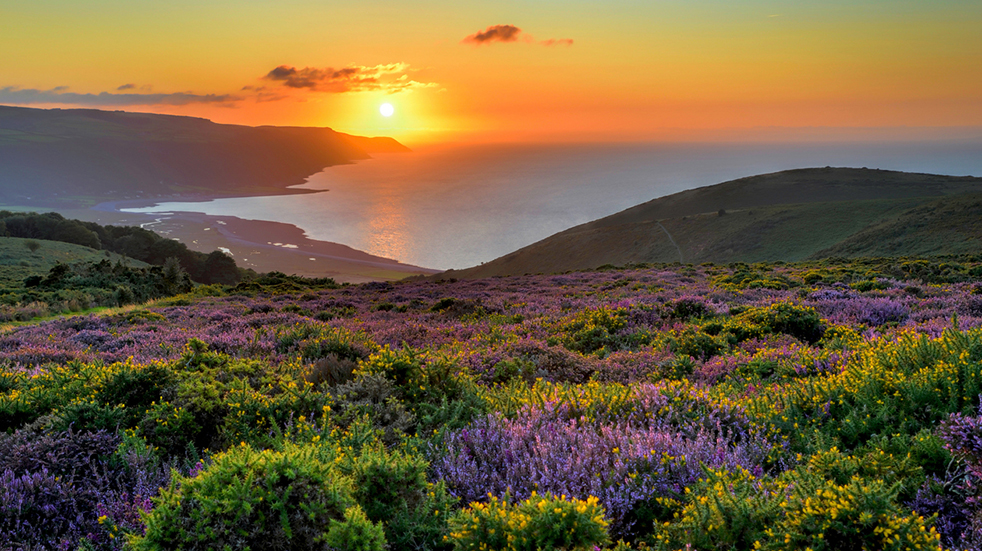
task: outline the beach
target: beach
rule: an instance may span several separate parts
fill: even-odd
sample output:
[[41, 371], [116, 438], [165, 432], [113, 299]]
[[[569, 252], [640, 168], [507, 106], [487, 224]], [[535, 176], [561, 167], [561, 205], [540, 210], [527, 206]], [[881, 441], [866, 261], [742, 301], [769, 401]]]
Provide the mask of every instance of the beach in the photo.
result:
[[[261, 273], [275, 271], [309, 277], [330, 277], [339, 282], [357, 283], [382, 280], [396, 280], [415, 275], [435, 273], [439, 270], [428, 269], [369, 254], [338, 243], [309, 239], [301, 228], [288, 223], [246, 219], [234, 216], [220, 216], [184, 211], [148, 214], [121, 211], [120, 209], [146, 206], [148, 201], [128, 200], [104, 202], [89, 209], [58, 209], [65, 217], [94, 222], [105, 225], [122, 225], [139, 226], [183, 243], [193, 250], [204, 252], [220, 250], [231, 255], [239, 267], [249, 268]], [[205, 196], [196, 197], [184, 196], [181, 200], [198, 201], [213, 199]]]

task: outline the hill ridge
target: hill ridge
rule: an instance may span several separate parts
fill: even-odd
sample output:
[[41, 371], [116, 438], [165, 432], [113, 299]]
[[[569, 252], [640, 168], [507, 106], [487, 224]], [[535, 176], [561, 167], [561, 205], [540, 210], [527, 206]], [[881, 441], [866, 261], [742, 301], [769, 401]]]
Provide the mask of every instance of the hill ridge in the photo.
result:
[[[787, 261], [814, 258], [828, 249], [830, 256], [841, 256], [847, 249], [850, 257], [885, 251], [870, 238], [840, 251], [836, 245], [878, 224], [898, 243], [889, 255], [964, 252], [966, 237], [954, 239], [955, 227], [930, 241], [922, 235], [918, 246], [904, 246], [903, 227], [894, 223], [912, 208], [928, 208], [927, 214], [955, 209], [970, 194], [982, 193], [982, 178], [903, 172], [877, 169], [824, 167], [795, 169], [747, 177], [685, 191], [648, 201], [600, 219], [575, 226], [484, 264], [462, 270], [450, 270], [437, 277], [471, 278], [532, 273], [554, 273], [594, 268], [607, 264], [621, 265], [650, 262], [677, 262], [681, 250], [684, 262]], [[970, 230], [982, 240], [982, 227]], [[933, 223], [941, 228], [943, 220], [934, 216]], [[933, 252], [918, 249], [928, 246]]]
[[372, 152], [410, 151], [392, 138], [351, 136], [326, 127], [245, 126], [215, 123], [204, 118], [88, 109], [40, 109], [0, 106], [0, 194], [0, 200], [8, 204], [57, 206], [87, 204], [116, 199], [139, 199], [186, 194], [213, 196], [248, 195], [280, 193], [326, 167], [370, 158]]

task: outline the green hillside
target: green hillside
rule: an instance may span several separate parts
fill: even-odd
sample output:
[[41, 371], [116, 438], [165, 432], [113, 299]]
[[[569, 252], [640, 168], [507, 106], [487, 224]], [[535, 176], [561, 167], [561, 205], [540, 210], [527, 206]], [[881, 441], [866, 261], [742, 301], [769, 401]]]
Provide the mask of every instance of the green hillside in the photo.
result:
[[972, 253], [982, 252], [982, 194], [968, 194], [925, 203], [906, 211], [896, 219], [887, 219], [878, 224], [873, 225], [828, 248], [813, 254], [815, 258], [834, 256], [856, 257], [863, 256], [930, 255]]
[[596, 221], [577, 226], [485, 264], [464, 270], [446, 272], [444, 277], [472, 278], [533, 273], [555, 273], [614, 265], [666, 262], [686, 263], [788, 261], [833, 257], [928, 255], [972, 253], [982, 251], [982, 179], [861, 169], [824, 168], [794, 170], [740, 179], [659, 198]]
[[[88, 247], [61, 242], [10, 237], [0, 237], [0, 288], [21, 287], [25, 278], [34, 275], [46, 275], [56, 264], [97, 263], [107, 259], [113, 263], [121, 262], [125, 266], [137, 268], [147, 268], [149, 264], [107, 251], [95, 250]], [[39, 246], [33, 251], [27, 246], [33, 242]]]

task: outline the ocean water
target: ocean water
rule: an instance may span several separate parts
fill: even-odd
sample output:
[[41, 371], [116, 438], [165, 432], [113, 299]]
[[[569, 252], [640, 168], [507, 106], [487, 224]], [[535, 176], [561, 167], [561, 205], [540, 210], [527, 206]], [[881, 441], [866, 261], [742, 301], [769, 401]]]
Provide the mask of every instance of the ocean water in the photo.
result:
[[168, 202], [130, 212], [190, 211], [288, 223], [301, 227], [310, 238], [340, 243], [374, 254], [433, 269], [464, 268], [486, 262], [568, 228], [668, 194], [751, 175], [804, 167], [862, 167], [945, 174], [982, 176], [982, 140], [978, 141], [826, 144], [672, 144], [440, 146], [420, 149], [410, 154], [386, 154], [354, 164], [330, 167], [312, 176], [300, 187], [325, 191], [315, 194], [221, 199], [203, 202]]

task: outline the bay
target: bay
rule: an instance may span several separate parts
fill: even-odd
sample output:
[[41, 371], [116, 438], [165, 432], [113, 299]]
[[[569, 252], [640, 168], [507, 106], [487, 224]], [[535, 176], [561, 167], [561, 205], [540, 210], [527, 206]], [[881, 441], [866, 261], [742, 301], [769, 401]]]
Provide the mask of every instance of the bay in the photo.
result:
[[232, 198], [195, 202], [168, 202], [128, 211], [150, 213], [183, 211], [289, 223], [302, 228], [309, 238], [340, 243], [377, 255], [420, 266], [439, 269], [470, 267], [493, 259], [568, 228], [668, 194], [751, 175], [805, 167], [859, 167], [958, 175], [982, 175], [982, 140], [879, 143], [756, 143], [511, 145], [447, 146], [421, 148], [410, 154], [378, 154], [372, 159], [348, 165], [332, 166], [310, 177], [300, 188], [326, 191], [314, 194]]

